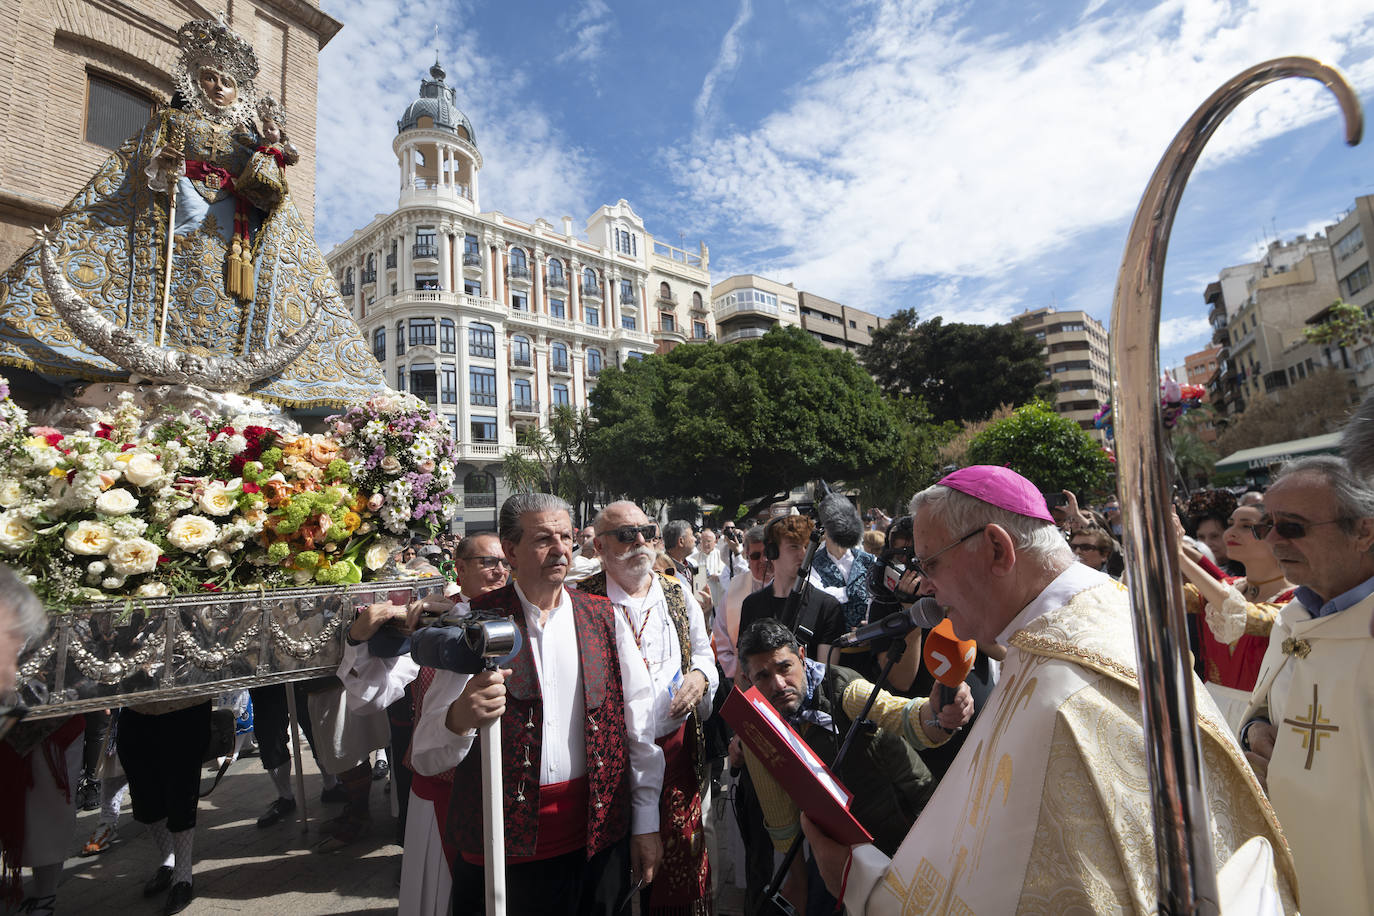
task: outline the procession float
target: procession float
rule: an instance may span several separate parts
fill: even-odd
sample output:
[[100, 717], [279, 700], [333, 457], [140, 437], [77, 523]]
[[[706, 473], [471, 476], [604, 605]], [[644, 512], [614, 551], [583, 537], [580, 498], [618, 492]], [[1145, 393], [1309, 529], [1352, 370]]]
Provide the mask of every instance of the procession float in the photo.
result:
[[444, 529], [457, 510], [452, 438], [420, 400], [389, 390], [289, 192], [288, 172], [296, 158], [281, 105], [253, 87], [259, 64], [251, 46], [221, 21], [197, 20], [180, 27], [174, 97], [117, 150], [0, 280], [0, 445], [0, 562], [18, 571], [48, 610], [48, 629], [20, 658], [20, 697], [35, 718], [154, 699], [194, 696], [334, 672], [341, 656], [344, 625], [355, 606], [381, 600], [405, 601], [443, 587], [443, 578], [407, 578], [391, 557], [410, 538]]

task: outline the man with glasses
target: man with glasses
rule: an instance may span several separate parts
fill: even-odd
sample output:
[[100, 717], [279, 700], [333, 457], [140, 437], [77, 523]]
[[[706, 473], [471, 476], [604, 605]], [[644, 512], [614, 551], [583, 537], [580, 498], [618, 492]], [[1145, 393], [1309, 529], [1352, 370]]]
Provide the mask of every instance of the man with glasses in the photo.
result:
[[604, 570], [582, 581], [580, 590], [607, 598], [631, 629], [654, 689], [654, 738], [665, 754], [659, 821], [665, 855], [657, 878], [645, 892], [641, 911], [648, 914], [699, 911], [709, 907], [713, 887], [705, 844], [692, 841], [701, 834], [709, 809], [708, 763], [702, 726], [710, 716], [717, 682], [717, 671], [701, 609], [686, 587], [672, 577], [652, 573], [655, 551], [651, 544], [659, 528], [635, 503], [620, 500], [605, 507], [594, 520], [596, 550], [602, 558]]
[[1287, 463], [1264, 495], [1264, 515], [1253, 531], [1267, 542], [1288, 581], [1298, 586], [1295, 598], [1278, 613], [1242, 729], [1242, 741], [1289, 838], [1296, 864], [1304, 914], [1374, 913], [1374, 837], [1369, 833], [1374, 814], [1374, 602], [1374, 484], [1351, 470], [1344, 458], [1317, 455]]
[[[915, 558], [929, 592], [944, 606], [958, 636], [1009, 647], [999, 681], [952, 766], [893, 858], [870, 845], [846, 848], [804, 822], [823, 879], [851, 913], [900, 914], [921, 894], [934, 894], [950, 910], [981, 913], [1154, 912], [1158, 906], [1152, 815], [1132, 621], [1124, 586], [1074, 560], [1037, 487], [1006, 467], [976, 466], [960, 469], [912, 498]], [[1296, 907], [1291, 868], [1278, 822], [1258, 793], [1235, 740], [1209, 696], [1195, 684], [1201, 742], [1201, 778], [1212, 819], [1210, 830], [1219, 867], [1251, 837], [1264, 837], [1280, 864], [1278, 885], [1270, 869], [1267, 886], [1290, 911]], [[1267, 862], [1261, 840], [1247, 851], [1246, 864]]]

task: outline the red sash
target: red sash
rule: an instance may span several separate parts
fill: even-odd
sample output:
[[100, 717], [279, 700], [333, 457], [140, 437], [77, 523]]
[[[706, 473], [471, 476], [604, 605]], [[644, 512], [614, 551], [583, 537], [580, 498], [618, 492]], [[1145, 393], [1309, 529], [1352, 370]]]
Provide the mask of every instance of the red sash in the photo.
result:
[[[508, 862], [525, 863], [551, 858], [586, 847], [586, 813], [590, 799], [589, 780], [585, 775], [566, 782], [540, 786], [537, 840], [534, 854], [526, 857], [508, 856]], [[461, 857], [471, 865], [484, 865], [484, 857], [463, 852]]]
[[711, 912], [712, 884], [703, 823], [702, 802], [694, 758], [685, 723], [671, 734], [658, 738], [656, 742], [665, 752], [663, 787], [660, 799], [660, 834], [663, 845], [663, 860], [655, 880], [648, 887], [649, 897], [648, 914], [707, 914]]

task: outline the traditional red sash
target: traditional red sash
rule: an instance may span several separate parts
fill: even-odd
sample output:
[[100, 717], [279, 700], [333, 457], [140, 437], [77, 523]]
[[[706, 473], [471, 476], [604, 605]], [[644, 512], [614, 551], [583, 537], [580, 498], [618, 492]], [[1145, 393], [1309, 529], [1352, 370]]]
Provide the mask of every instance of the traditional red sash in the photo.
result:
[[[527, 856], [507, 856], [511, 863], [522, 863], [543, 860], [581, 849], [586, 845], [586, 813], [590, 798], [589, 782], [586, 775], [566, 782], [539, 786], [538, 837], [534, 854]], [[484, 856], [462, 852], [463, 860], [474, 865], [484, 865]]]
[[213, 189], [226, 191], [230, 193], [234, 193], [234, 178], [228, 171], [222, 168], [200, 160], [185, 160], [185, 170], [187, 177], [204, 182]]

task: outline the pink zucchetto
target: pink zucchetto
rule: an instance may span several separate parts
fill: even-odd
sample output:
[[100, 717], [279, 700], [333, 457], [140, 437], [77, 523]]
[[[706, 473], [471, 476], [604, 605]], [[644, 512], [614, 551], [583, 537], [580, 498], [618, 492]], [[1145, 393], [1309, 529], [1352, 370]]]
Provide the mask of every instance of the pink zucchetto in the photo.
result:
[[1054, 522], [1042, 494], [1030, 481], [1006, 467], [982, 465], [976, 465], [954, 471], [938, 481], [938, 485], [959, 491], [986, 503], [1016, 514], [1049, 522]]

